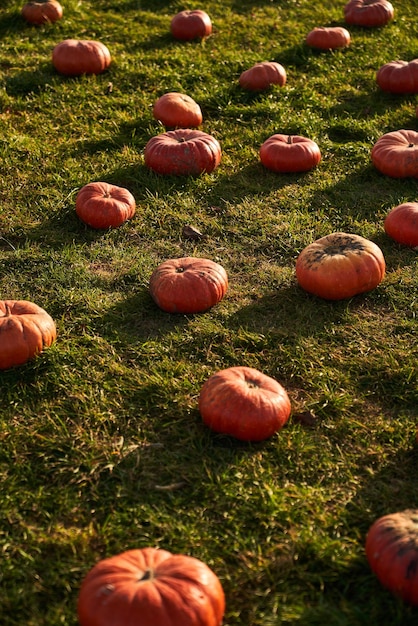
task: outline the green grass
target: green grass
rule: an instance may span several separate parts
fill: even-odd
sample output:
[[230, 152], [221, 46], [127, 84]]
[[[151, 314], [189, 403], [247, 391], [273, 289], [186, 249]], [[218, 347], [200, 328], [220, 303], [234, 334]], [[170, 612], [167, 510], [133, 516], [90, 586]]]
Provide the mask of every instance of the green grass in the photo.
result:
[[[379, 515], [418, 506], [416, 429], [417, 403], [417, 253], [388, 239], [382, 223], [390, 207], [417, 198], [417, 181], [385, 178], [370, 163], [370, 148], [383, 133], [402, 128], [418, 129], [416, 96], [393, 96], [379, 92], [374, 73], [385, 61], [417, 57], [416, 6], [413, 0], [398, 3], [395, 20], [381, 29], [350, 28], [353, 44], [346, 50], [320, 54], [303, 45], [307, 32], [316, 25], [343, 25], [343, 2], [213, 0], [202, 6], [211, 16], [215, 33], [204, 42], [179, 43], [169, 37], [170, 17], [189, 5], [161, 0], [66, 0], [62, 21], [35, 29], [21, 21], [19, 1], [9, 0], [0, 10], [0, 298], [29, 299], [44, 307], [57, 322], [58, 338], [53, 346], [27, 365], [0, 373], [0, 550], [0, 611], [2, 626], [75, 626], [77, 593], [83, 576], [100, 559], [130, 548], [154, 546], [192, 555], [208, 563], [220, 578], [228, 600], [224, 626], [367, 626], [413, 626], [418, 614], [384, 590], [369, 569], [363, 549], [367, 529]], [[200, 387], [210, 374], [224, 367], [249, 364], [281, 381], [292, 400], [292, 416], [283, 431], [261, 444], [245, 444], [211, 433], [202, 425], [197, 406]], [[387, 264], [386, 278], [374, 292], [332, 304], [307, 295], [297, 285], [293, 266], [300, 250], [313, 240], [338, 229], [371, 238], [382, 248]], [[152, 104], [165, 90], [186, 92], [202, 105], [204, 130], [219, 139], [224, 154], [219, 169], [195, 179], [157, 176], [146, 169], [142, 156], [147, 140], [164, 129], [152, 118]], [[231, 284], [224, 300], [206, 314], [175, 317], [158, 310], [147, 291], [150, 273], [163, 259], [186, 255], [204, 256], [220, 262], [227, 270]], [[77, 190], [95, 179], [128, 187], [137, 200], [137, 216], [117, 230], [95, 232], [78, 221], [74, 209]], [[302, 175], [279, 175], [262, 169], [258, 155], [259, 145], [274, 132], [305, 134], [318, 142], [323, 158], [317, 169]], [[114, 62], [104, 75], [70, 79], [57, 75], [51, 64], [52, 48], [64, 38], [99, 39], [109, 47]], [[238, 87], [239, 74], [256, 61], [275, 60], [286, 66], [287, 85], [254, 96]], [[199, 228], [207, 237], [195, 243], [181, 236], [185, 223]]]

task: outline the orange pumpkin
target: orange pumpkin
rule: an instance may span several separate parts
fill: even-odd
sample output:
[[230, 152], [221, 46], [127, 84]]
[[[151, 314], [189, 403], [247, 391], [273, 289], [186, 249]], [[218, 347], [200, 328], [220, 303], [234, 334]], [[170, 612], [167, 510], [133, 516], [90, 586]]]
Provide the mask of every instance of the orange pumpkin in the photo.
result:
[[198, 10], [185, 10], [178, 12], [172, 19], [170, 25], [170, 30], [173, 37], [178, 40], [185, 41], [191, 41], [195, 39], [200, 39], [209, 36], [212, 32], [212, 23], [210, 17], [205, 11], [197, 9]]
[[30, 1], [23, 5], [21, 12], [22, 17], [30, 24], [39, 25], [47, 23], [53, 23], [61, 19], [63, 15], [63, 9], [60, 3], [56, 0], [47, 0], [43, 1]]
[[84, 40], [66, 39], [55, 46], [52, 53], [52, 61], [53, 65], [58, 72], [67, 76], [79, 76], [85, 74], [99, 74], [108, 68], [111, 62], [111, 56], [107, 47], [102, 43], [98, 41]]
[[291, 410], [290, 400], [286, 391], [278, 381], [253, 368], [241, 366], [224, 369], [214, 374], [202, 385], [199, 398], [199, 409], [204, 423], [216, 432], [229, 435], [244, 441], [260, 441], [266, 439], [282, 428], [289, 418]]
[[118, 227], [135, 214], [136, 207], [135, 198], [128, 189], [104, 182], [92, 182], [81, 188], [77, 195], [75, 209], [78, 216], [81, 220], [90, 226], [97, 229], [106, 229], [112, 227]]
[[418, 132], [411, 130], [402, 129], [397, 131], [393, 131], [386, 133], [379, 138], [374, 145], [371, 152], [371, 159], [375, 167], [383, 174], [396, 178], [418, 178]]
[[6, 300], [0, 302], [0, 371], [16, 366], [22, 365], [51, 345], [56, 340], [56, 326], [50, 315], [43, 309], [30, 301], [20, 300]]
[[202, 113], [199, 105], [188, 95], [175, 92], [170, 92], [161, 96], [155, 103], [153, 109], [153, 114], [154, 118], [160, 121], [167, 128], [183, 128], [198, 127], [203, 121]]
[[166, 175], [185, 175], [196, 176], [205, 172], [210, 173], [221, 163], [221, 147], [217, 139], [209, 134], [197, 129], [175, 129], [152, 137], [145, 146], [144, 157], [145, 164], [156, 173]]
[[267, 89], [272, 85], [285, 86], [287, 78], [285, 68], [280, 64], [276, 62], [270, 62], [266, 61], [258, 63], [241, 73], [239, 80], [239, 83], [241, 87], [250, 91], [262, 91]]
[[350, 43], [351, 39], [350, 34], [344, 27], [317, 27], [308, 33], [305, 41], [308, 46], [322, 50], [330, 50], [347, 47]]
[[209, 259], [193, 257], [182, 257], [184, 258], [170, 259], [160, 264], [153, 272], [150, 279], [150, 293], [157, 305], [166, 312], [175, 313], [192, 314], [206, 311], [218, 303], [225, 296], [228, 286], [228, 277], [225, 269], [217, 263]]
[[172, 554], [166, 550], [150, 548], [129, 550], [117, 555], [101, 560], [88, 572], [81, 585], [78, 600], [77, 609], [80, 626], [220, 626], [225, 612], [225, 597], [220, 581], [216, 575], [206, 564], [194, 557], [178, 554]]
[[374, 243], [358, 235], [336, 232], [321, 238], [307, 246], [299, 255], [296, 262], [296, 275], [298, 283], [305, 291], [328, 300], [339, 300], [352, 297], [358, 294], [372, 290], [383, 280], [385, 273], [385, 261], [381, 249]]
[[370, 527], [366, 538], [365, 551], [370, 566], [382, 585], [411, 605], [418, 607], [418, 509], [411, 509], [385, 515], [377, 519]]
[[394, 16], [394, 9], [392, 4], [387, 0], [349, 0], [344, 8], [345, 23], [353, 25], [367, 27], [378, 27], [387, 24]]
[[395, 94], [413, 94], [418, 93], [418, 58], [410, 61], [399, 60], [391, 61], [380, 67], [376, 74], [376, 81], [379, 87], [384, 91]]
[[386, 234], [399, 243], [418, 249], [418, 202], [407, 202], [394, 207], [387, 215], [384, 222], [384, 227]]
[[259, 153], [261, 163], [268, 169], [280, 173], [297, 173], [309, 171], [318, 165], [321, 159], [321, 153], [319, 147], [316, 142], [308, 138], [296, 135], [274, 134], [264, 141], [260, 148]]

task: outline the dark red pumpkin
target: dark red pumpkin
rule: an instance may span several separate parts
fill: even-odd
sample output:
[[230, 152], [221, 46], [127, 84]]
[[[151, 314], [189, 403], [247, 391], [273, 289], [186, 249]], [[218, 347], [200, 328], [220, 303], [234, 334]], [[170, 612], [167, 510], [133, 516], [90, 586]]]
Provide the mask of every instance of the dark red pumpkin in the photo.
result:
[[418, 132], [411, 130], [403, 130], [394, 131], [387, 133], [380, 137], [374, 145], [371, 152], [371, 159], [375, 167], [382, 173], [388, 176], [399, 178], [407, 178], [409, 177], [418, 178]]
[[418, 58], [411, 61], [396, 60], [389, 62], [380, 67], [376, 75], [376, 81], [379, 87], [384, 91], [395, 94], [413, 94], [418, 93]]
[[399, 243], [416, 248], [418, 247], [418, 202], [406, 202], [392, 208], [386, 217], [384, 223], [384, 229], [388, 236]]
[[281, 384], [274, 379], [253, 368], [242, 366], [238, 366], [222, 370], [212, 375], [202, 386], [199, 398], [199, 410], [204, 423], [216, 432], [232, 436], [242, 441], [260, 441], [268, 438], [281, 429], [288, 420], [291, 412], [291, 406], [288, 394]]
[[202, 10], [183, 10], [175, 15], [172, 19], [170, 25], [170, 30], [173, 37], [178, 40], [185, 41], [189, 41], [206, 37], [212, 33], [212, 23], [208, 14]]
[[266, 168], [279, 173], [291, 173], [304, 172], [312, 169], [320, 162], [321, 158], [320, 150], [316, 142], [308, 138], [294, 135], [275, 134], [268, 138], [262, 145], [259, 152], [261, 162]]
[[163, 549], [145, 548], [129, 550], [117, 555], [101, 560], [88, 572], [81, 585], [79, 593], [77, 609], [80, 626], [220, 626], [225, 612], [225, 598], [222, 586], [217, 576], [205, 563], [194, 557], [178, 554], [173, 554]]
[[175, 92], [170, 92], [161, 96], [155, 103], [153, 109], [153, 114], [154, 118], [162, 122], [166, 128], [190, 128], [197, 127], [202, 123], [203, 118], [200, 106], [188, 95]]
[[177, 129], [160, 134], [151, 138], [145, 146], [144, 157], [146, 166], [159, 174], [170, 175], [199, 175], [205, 172], [210, 174], [221, 162], [221, 148], [219, 142], [212, 136], [200, 130], [186, 129]]
[[353, 25], [367, 27], [376, 27], [383, 26], [393, 19], [394, 15], [394, 9], [392, 4], [387, 0], [349, 0], [344, 8], [345, 23]]
[[381, 249], [374, 243], [358, 235], [341, 232], [336, 232], [321, 238], [307, 246], [299, 255], [296, 262], [296, 275], [298, 283], [305, 291], [328, 300], [339, 300], [352, 297], [358, 294], [372, 290], [383, 280], [385, 273], [385, 261]]
[[99, 74], [108, 68], [111, 62], [111, 56], [107, 47], [102, 43], [98, 41], [67, 39], [56, 45], [53, 50], [52, 55], [52, 61], [53, 65], [58, 72], [67, 76], [77, 76], [85, 74]]
[[55, 323], [49, 314], [43, 309], [30, 301], [20, 300], [6, 300], [0, 302], [0, 371], [24, 364], [48, 347], [55, 341], [57, 333]]
[[206, 311], [218, 303], [225, 296], [228, 286], [228, 277], [225, 269], [219, 264], [209, 259], [193, 257], [183, 257], [175, 259], [170, 259], [160, 264], [153, 272], [150, 279], [150, 293], [155, 302], [162, 310], [172, 313], [194, 314]]
[[276, 62], [268, 61], [258, 63], [241, 73], [239, 80], [240, 87], [250, 91], [262, 91], [267, 89], [272, 85], [285, 86], [287, 77], [285, 69], [282, 65]]
[[351, 39], [350, 34], [344, 27], [316, 27], [308, 33], [305, 41], [308, 46], [321, 50], [332, 50], [349, 46]]
[[49, 23], [53, 23], [61, 19], [63, 15], [63, 9], [60, 3], [56, 0], [36, 1], [32, 0], [23, 5], [21, 12], [22, 17], [30, 24], [39, 25]]
[[77, 195], [75, 208], [78, 216], [81, 220], [90, 226], [97, 229], [106, 229], [112, 227], [118, 227], [135, 214], [136, 206], [135, 199], [129, 190], [115, 185], [104, 182], [92, 182], [81, 188]]
[[382, 585], [411, 605], [418, 606], [418, 509], [411, 509], [385, 515], [379, 518], [371, 525], [366, 538], [365, 551], [370, 566]]

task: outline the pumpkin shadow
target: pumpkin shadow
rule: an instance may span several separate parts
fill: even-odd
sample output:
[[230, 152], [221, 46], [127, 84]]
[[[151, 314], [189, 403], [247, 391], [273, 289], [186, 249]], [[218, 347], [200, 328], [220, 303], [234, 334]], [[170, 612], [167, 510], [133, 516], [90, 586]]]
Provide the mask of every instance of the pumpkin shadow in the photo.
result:
[[32, 71], [22, 71], [15, 73], [11, 76], [6, 77], [6, 85], [7, 91], [10, 96], [17, 96], [41, 93], [50, 88], [52, 79], [57, 76], [49, 64], [45, 64]]

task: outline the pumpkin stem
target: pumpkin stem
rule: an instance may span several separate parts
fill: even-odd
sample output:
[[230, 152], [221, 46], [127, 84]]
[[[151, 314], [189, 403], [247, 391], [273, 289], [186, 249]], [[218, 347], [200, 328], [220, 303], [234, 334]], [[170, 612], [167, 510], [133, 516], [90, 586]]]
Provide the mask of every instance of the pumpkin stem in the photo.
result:
[[289, 135], [287, 140], [287, 144], [289, 144], [289, 145], [293, 143], [293, 137], [290, 135]]
[[10, 307], [6, 302], [5, 305], [6, 312], [5, 313], [5, 317], [9, 317], [11, 315], [11, 311]]
[[183, 273], [185, 270], [185, 268], [181, 266], [181, 267], [176, 268], [176, 273]]
[[153, 570], [150, 568], [146, 568], [142, 576], [139, 580], [140, 582], [150, 580], [154, 578]]
[[408, 147], [411, 148], [415, 147], [415, 144], [414, 143], [410, 143]]

